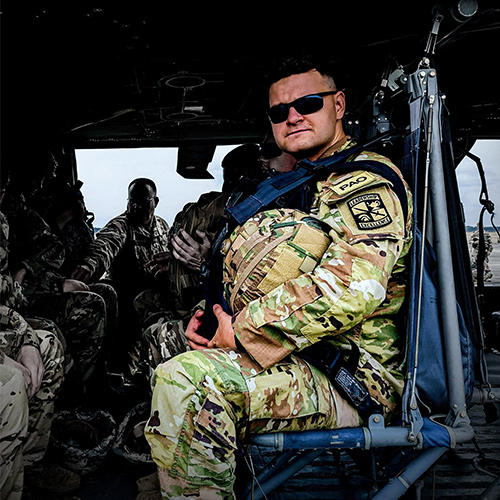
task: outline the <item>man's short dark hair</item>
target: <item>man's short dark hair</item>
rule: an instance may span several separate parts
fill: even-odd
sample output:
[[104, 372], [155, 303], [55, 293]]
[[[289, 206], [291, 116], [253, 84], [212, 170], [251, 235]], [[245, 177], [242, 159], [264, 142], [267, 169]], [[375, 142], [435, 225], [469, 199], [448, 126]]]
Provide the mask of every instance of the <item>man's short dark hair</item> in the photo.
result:
[[151, 179], [145, 178], [137, 178], [130, 182], [130, 183], [128, 187], [129, 192], [132, 187], [132, 186], [137, 185], [150, 186], [153, 191], [155, 196], [157, 195], [157, 191], [156, 184]]
[[316, 69], [322, 76], [331, 78], [334, 82], [334, 72], [333, 65], [329, 59], [310, 53], [301, 53], [288, 56], [275, 62], [274, 65], [270, 70], [267, 76], [268, 88], [274, 83], [280, 80], [288, 77], [292, 75], [306, 73], [311, 70]]

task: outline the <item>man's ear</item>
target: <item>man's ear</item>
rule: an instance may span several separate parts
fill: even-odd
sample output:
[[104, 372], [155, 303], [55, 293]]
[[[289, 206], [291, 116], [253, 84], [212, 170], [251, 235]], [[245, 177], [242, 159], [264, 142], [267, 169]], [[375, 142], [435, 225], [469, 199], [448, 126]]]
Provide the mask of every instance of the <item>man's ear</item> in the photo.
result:
[[155, 207], [157, 207], [159, 202], [159, 197], [155, 197], [154, 200], [155, 204]]
[[346, 102], [345, 95], [342, 91], [340, 91], [334, 96], [335, 98], [335, 103], [337, 118], [337, 119], [341, 120], [344, 115], [346, 106]]

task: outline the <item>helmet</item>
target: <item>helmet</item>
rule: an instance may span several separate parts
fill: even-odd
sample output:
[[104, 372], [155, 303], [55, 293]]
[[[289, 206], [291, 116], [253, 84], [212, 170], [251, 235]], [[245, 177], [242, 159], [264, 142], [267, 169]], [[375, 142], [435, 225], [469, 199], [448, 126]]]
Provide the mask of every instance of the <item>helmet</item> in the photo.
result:
[[100, 410], [89, 412], [81, 412], [76, 410], [59, 411], [54, 417], [52, 426], [51, 449], [58, 460], [62, 462], [67, 469], [82, 475], [88, 475], [94, 473], [103, 461], [110, 449], [116, 435], [116, 424], [112, 416], [107, 412]]
[[114, 453], [135, 465], [154, 465], [149, 445], [144, 435], [144, 428], [149, 417], [150, 411], [150, 406], [149, 402], [142, 402], [133, 408], [125, 417], [123, 421], [118, 427], [117, 436], [113, 449]]

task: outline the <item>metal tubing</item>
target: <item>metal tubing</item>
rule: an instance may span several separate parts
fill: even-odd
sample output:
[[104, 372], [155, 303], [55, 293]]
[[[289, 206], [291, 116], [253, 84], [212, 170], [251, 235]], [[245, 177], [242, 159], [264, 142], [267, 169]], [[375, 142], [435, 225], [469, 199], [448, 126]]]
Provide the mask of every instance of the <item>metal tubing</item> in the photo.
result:
[[287, 462], [291, 461], [296, 454], [298, 450], [285, 450], [287, 451], [280, 452], [278, 456], [274, 459], [261, 470], [257, 476], [257, 479], [262, 482], [266, 480], [271, 476], [281, 469]]
[[258, 434], [251, 436], [251, 443], [259, 446], [272, 448], [278, 451], [293, 449], [299, 450], [320, 448], [325, 449], [370, 449], [374, 447], [397, 446], [414, 446], [418, 444], [417, 440], [409, 441], [410, 428], [404, 427], [392, 427], [370, 428], [347, 428], [328, 430], [310, 430], [306, 432], [297, 432]]
[[282, 484], [289, 478], [295, 474], [323, 453], [324, 449], [319, 450], [311, 450], [306, 452], [293, 460], [281, 470], [276, 472], [270, 479], [260, 484], [256, 484], [254, 487], [253, 496], [245, 497], [245, 500], [260, 500], [263, 498], [267, 498], [266, 495]]
[[441, 128], [441, 106], [434, 69], [428, 72], [427, 88], [429, 98], [434, 95], [435, 106], [439, 108], [433, 114], [432, 123], [433, 130], [430, 169], [430, 187], [436, 254], [439, 280], [440, 304], [442, 318], [444, 342], [450, 401], [450, 408], [454, 415], [463, 418], [467, 418], [466, 409], [463, 372], [461, 362], [462, 358], [459, 335], [459, 325], [457, 311], [454, 276], [452, 272], [453, 266], [445, 189], [441, 143], [442, 139]]
[[[267, 479], [275, 474], [288, 462], [297, 454], [297, 450], [286, 450], [281, 452], [270, 461], [255, 477], [254, 481], [249, 484], [242, 496], [243, 499], [251, 498], [252, 490], [259, 487], [259, 484], [263, 484]], [[252, 466], [252, 473], [253, 471], [253, 464]]]
[[410, 486], [424, 474], [447, 450], [447, 448], [439, 448], [431, 448], [425, 451], [408, 465], [399, 475], [394, 478], [371, 499], [373, 500], [396, 500], [406, 493]]
[[499, 500], [500, 498], [500, 477], [497, 477], [490, 485], [481, 495], [478, 500]]
[[484, 387], [480, 388], [475, 387], [472, 395], [471, 404], [500, 403], [500, 388], [489, 388]]

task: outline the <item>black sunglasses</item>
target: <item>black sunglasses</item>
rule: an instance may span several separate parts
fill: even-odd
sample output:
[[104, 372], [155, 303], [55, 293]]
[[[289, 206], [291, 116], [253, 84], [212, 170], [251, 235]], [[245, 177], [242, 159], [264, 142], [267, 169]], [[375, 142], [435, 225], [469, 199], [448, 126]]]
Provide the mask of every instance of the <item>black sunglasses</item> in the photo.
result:
[[283, 104], [278, 104], [268, 109], [267, 114], [270, 120], [274, 124], [282, 123], [287, 120], [290, 108], [294, 108], [299, 114], [304, 115], [315, 113], [323, 108], [323, 97], [326, 96], [335, 94], [340, 91], [336, 90], [337, 91], [330, 91], [307, 95], [299, 98], [289, 103]]

